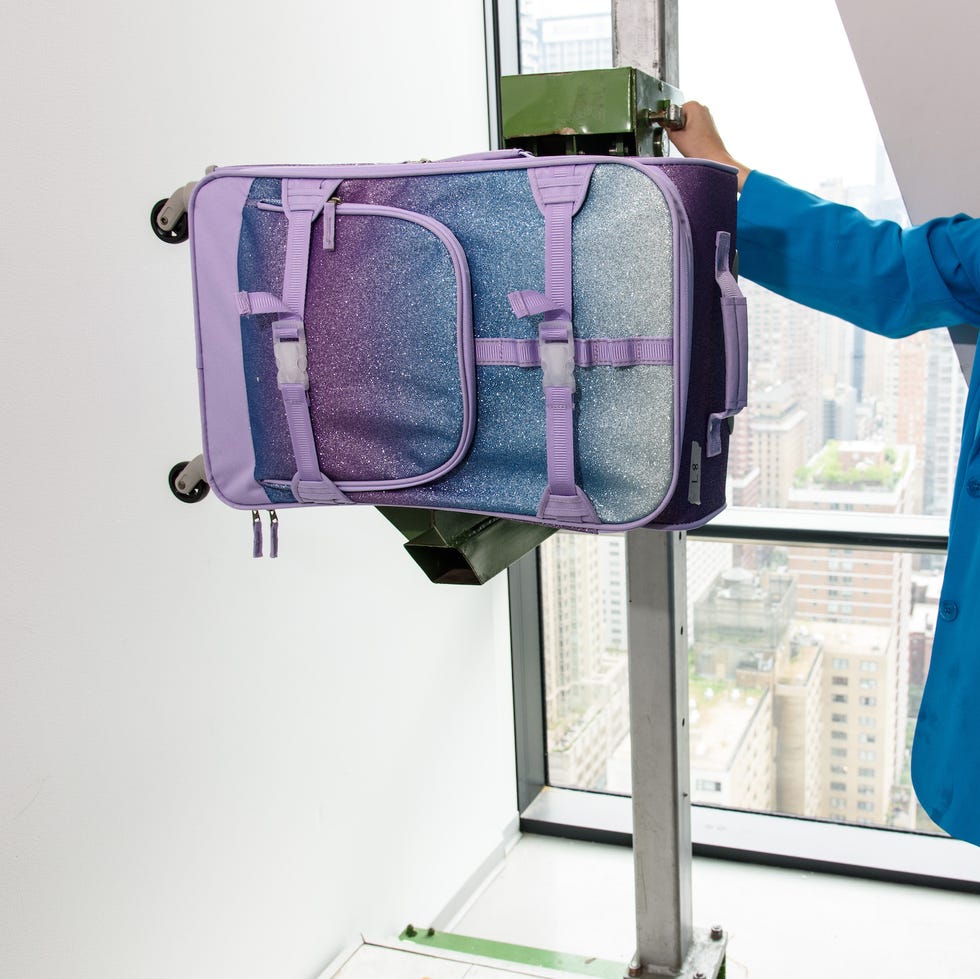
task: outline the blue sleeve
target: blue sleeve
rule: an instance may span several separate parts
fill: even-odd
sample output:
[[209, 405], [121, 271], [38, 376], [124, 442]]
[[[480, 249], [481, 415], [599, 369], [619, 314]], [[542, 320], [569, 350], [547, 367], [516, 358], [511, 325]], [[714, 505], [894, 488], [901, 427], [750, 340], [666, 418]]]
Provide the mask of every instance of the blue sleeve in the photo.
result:
[[871, 220], [853, 208], [827, 202], [754, 170], [748, 177], [739, 202], [737, 235], [740, 275], [797, 302], [831, 314], [882, 335], [899, 337], [927, 328], [969, 323], [980, 326], [980, 220], [961, 215], [940, 219], [906, 230], [892, 222]]

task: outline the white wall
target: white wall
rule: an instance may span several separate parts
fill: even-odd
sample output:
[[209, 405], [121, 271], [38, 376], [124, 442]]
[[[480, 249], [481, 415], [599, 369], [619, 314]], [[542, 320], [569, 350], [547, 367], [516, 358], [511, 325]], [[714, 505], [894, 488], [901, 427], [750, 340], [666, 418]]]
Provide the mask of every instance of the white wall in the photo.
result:
[[249, 518], [214, 501], [184, 507], [168, 493], [165, 473], [199, 447], [188, 250], [157, 243], [147, 224], [150, 204], [212, 163], [365, 161], [455, 154], [487, 146], [481, 0], [358, 0], [357, 4], [201, 0], [135, 5], [112, 0], [7, 4], [1, 44], [3, 352], [0, 356], [0, 451], [7, 487], [0, 560], [0, 976], [14, 979], [310, 978], [361, 930], [380, 935], [432, 917], [498, 844], [515, 813], [505, 582], [479, 589], [432, 586], [401, 551], [399, 535], [374, 511], [281, 513], [281, 559], [251, 561]]
[[980, 80], [976, 51], [980, 28], [980, 6], [970, 0], [933, 0], [925, 5], [918, 0], [837, 0], [838, 8], [880, 128], [884, 142], [911, 219], [916, 222], [963, 211], [980, 216], [980, 183], [977, 179], [977, 161], [980, 157], [980, 135], [976, 115], [976, 95]]

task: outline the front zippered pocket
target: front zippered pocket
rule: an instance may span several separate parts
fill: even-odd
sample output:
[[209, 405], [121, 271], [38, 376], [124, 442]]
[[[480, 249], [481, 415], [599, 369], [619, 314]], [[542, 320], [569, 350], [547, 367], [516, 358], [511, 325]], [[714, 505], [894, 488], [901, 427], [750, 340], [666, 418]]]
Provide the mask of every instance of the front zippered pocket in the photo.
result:
[[[399, 208], [366, 204], [347, 204], [331, 200], [312, 226], [304, 317], [309, 404], [314, 440], [321, 471], [344, 493], [406, 488], [434, 481], [454, 469], [469, 450], [475, 426], [475, 376], [469, 268], [461, 245], [449, 229], [426, 215]], [[269, 315], [243, 316], [243, 341], [257, 480], [272, 490], [275, 502], [283, 499], [281, 487], [296, 471], [292, 448], [277, 394]], [[250, 200], [244, 211], [238, 280], [244, 292], [270, 287], [268, 274], [250, 274], [268, 263], [254, 260], [259, 251], [281, 252], [283, 213], [278, 201], [268, 193]]]

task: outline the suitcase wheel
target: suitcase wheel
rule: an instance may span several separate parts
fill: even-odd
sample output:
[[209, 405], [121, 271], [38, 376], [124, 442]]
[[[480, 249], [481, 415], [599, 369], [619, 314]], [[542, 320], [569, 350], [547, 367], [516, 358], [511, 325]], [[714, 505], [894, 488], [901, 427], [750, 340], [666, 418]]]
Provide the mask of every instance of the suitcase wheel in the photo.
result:
[[168, 202], [168, 199], [162, 199], [155, 204], [151, 210], [151, 227], [155, 234], [160, 240], [170, 244], [179, 244], [185, 242], [189, 238], [188, 220], [186, 212], [182, 213], [173, 223], [171, 228], [161, 228], [157, 220], [158, 216]]
[[[186, 485], [191, 480], [181, 480], [184, 471], [190, 467], [191, 463], [184, 461], [173, 466], [169, 472], [168, 481], [171, 491], [178, 500], [185, 503], [196, 503], [201, 501], [208, 495], [210, 488], [205, 478], [199, 478], [188, 487]], [[192, 471], [189, 478], [193, 479], [195, 475]]]

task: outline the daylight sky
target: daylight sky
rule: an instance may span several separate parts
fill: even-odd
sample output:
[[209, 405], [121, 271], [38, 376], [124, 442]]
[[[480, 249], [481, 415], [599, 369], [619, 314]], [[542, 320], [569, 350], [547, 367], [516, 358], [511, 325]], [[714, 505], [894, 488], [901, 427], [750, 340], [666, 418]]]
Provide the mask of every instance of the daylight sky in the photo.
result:
[[[877, 129], [834, 0], [678, 0], [680, 20], [680, 83], [686, 97], [708, 104], [732, 153], [743, 162], [815, 191], [824, 180], [842, 177], [847, 185], [871, 183], [875, 176]], [[523, 0], [524, 9], [543, 17], [610, 11], [609, 0]]]

